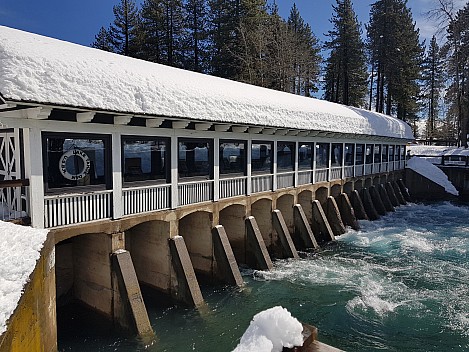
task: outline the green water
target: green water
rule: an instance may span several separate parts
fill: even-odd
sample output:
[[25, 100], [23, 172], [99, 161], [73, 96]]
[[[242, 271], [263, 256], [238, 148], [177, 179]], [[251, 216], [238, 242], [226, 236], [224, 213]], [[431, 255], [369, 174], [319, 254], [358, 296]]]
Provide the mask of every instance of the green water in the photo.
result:
[[253, 315], [270, 307], [280, 305], [287, 308], [298, 320], [318, 326], [320, 340], [336, 347], [349, 351], [469, 351], [469, 207], [441, 203], [430, 205], [412, 205], [400, 207], [397, 211], [375, 222], [361, 222], [362, 230], [358, 232], [352, 231], [338, 238], [338, 243], [325, 248], [317, 254], [309, 254], [303, 259], [277, 261], [272, 272], [244, 271], [242, 275], [247, 285], [241, 289], [221, 287], [202, 287], [206, 305], [201, 311], [168, 305], [161, 298], [146, 294], [145, 299], [151, 322], [159, 338], [149, 347], [132, 338], [126, 339], [110, 333], [111, 329], [97, 317], [80, 309], [61, 312], [59, 351], [231, 351], [237, 344]]

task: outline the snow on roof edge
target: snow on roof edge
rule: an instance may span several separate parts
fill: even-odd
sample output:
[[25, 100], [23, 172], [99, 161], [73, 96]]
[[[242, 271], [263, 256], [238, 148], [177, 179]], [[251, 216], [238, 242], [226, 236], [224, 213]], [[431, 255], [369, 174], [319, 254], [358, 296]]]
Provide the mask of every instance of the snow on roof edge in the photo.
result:
[[391, 137], [410, 140], [414, 139], [410, 127], [404, 122], [389, 116], [316, 99], [308, 98], [193, 72], [114, 54], [83, 46], [0, 26], [0, 59], [5, 63], [0, 69], [0, 91], [8, 100], [27, 101], [97, 110], [153, 116], [168, 116], [201, 121], [335, 132]]

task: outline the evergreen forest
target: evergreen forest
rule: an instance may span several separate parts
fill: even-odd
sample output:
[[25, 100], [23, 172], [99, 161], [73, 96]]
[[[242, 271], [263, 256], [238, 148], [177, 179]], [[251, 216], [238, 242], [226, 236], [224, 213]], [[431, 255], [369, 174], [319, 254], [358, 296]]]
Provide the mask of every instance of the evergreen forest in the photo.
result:
[[121, 0], [112, 9], [115, 19], [107, 26], [103, 26], [96, 35], [92, 46], [99, 49], [154, 62], [309, 97], [316, 96], [333, 102], [371, 110], [394, 116], [409, 123], [413, 127], [416, 137], [429, 143], [454, 145], [467, 147], [469, 128], [469, 0], [464, 7], [456, 7], [456, 0], [433, 0], [433, 7], [426, 16], [437, 25], [434, 36], [428, 42], [422, 39], [406, 0], [378, 0], [371, 4], [368, 23], [359, 23], [351, 0], [335, 0], [331, 8], [330, 29], [325, 34], [327, 39], [321, 43], [303, 18], [297, 6], [293, 5], [286, 19], [281, 17], [275, 1], [261, 0], [145, 0], [138, 3], [134, 0]]

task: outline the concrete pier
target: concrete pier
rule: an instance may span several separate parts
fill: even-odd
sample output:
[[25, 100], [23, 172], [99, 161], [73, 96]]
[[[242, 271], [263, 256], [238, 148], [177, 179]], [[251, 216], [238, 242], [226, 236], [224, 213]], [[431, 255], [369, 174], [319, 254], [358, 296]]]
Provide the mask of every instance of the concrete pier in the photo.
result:
[[319, 243], [333, 241], [335, 241], [335, 236], [332, 230], [325, 213], [322, 207], [320, 202], [317, 200], [313, 200], [313, 215], [312, 228], [316, 238]]
[[342, 219], [345, 224], [355, 230], [359, 230], [360, 227], [356, 217], [355, 214], [354, 208], [352, 206], [348, 196], [346, 193], [341, 193], [338, 204], [341, 216]]
[[389, 198], [393, 207], [396, 207], [400, 205], [399, 201], [397, 198], [391, 183], [389, 182], [388, 182], [385, 184], [385, 188], [387, 192]]
[[364, 208], [366, 212], [368, 219], [372, 221], [379, 219], [379, 215], [376, 209], [373, 201], [369, 191], [366, 187], [362, 191], [362, 197]]
[[272, 212], [273, 224], [275, 231], [276, 231], [282, 245], [283, 251], [283, 258], [299, 258], [298, 254], [293, 241], [282, 214], [280, 210], [276, 209]]
[[386, 214], [386, 209], [376, 187], [377, 186], [372, 186], [369, 188], [369, 192], [375, 208], [378, 213], [378, 214], [382, 216]]
[[262, 236], [258, 226], [256, 220], [252, 215], [246, 218], [247, 249], [248, 261], [248, 265], [253, 268], [261, 270], [268, 270], [272, 269], [273, 265]]
[[378, 188], [378, 192], [380, 196], [386, 211], [389, 212], [393, 212], [394, 210], [394, 208], [391, 202], [386, 190], [382, 184], [381, 184], [377, 186]]
[[398, 185], [394, 180], [392, 183], [391, 181], [392, 186], [394, 190], [394, 192], [398, 200], [401, 205], [406, 205], [407, 203], [407, 202], [402, 194], [402, 193], [399, 186]]
[[232, 285], [240, 286], [244, 285], [239, 269], [239, 268], [229, 242], [226, 232], [222, 225], [216, 225], [212, 231], [212, 235], [214, 246], [214, 254], [216, 261], [215, 277], [220, 281]]
[[336, 202], [334, 197], [328, 196], [326, 203], [326, 216], [329, 222], [331, 228], [334, 234], [334, 236], [338, 236], [344, 234], [346, 230], [343, 222]]
[[360, 220], [369, 220], [369, 219], [364, 207], [361, 196], [357, 190], [354, 190], [351, 195], [351, 203], [355, 213], [355, 216]]
[[318, 243], [308, 222], [305, 214], [301, 205], [297, 203], [294, 207], [295, 231], [295, 237], [300, 238], [303, 246], [303, 248], [312, 248], [316, 249], [319, 248]]

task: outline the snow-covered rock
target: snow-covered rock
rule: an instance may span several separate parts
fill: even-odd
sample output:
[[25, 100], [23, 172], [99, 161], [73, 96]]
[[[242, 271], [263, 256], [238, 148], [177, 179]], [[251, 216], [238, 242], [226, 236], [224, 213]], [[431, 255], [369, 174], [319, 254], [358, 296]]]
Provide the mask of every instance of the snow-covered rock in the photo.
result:
[[276, 306], [256, 314], [253, 318], [248, 328], [243, 335], [238, 345], [233, 352], [281, 352], [284, 347], [290, 348], [303, 345], [302, 324], [295, 318], [291, 314], [288, 310], [280, 306]]
[[0, 93], [6, 100], [16, 102], [29, 102], [108, 111], [142, 116], [161, 116], [231, 124], [269, 126], [290, 129], [325, 131], [402, 138], [410, 140], [414, 139], [410, 126], [404, 122], [386, 115], [254, 86], [170, 67], [123, 56], [5, 27], [0, 26]]
[[40, 253], [47, 236], [48, 230], [38, 229], [34, 229], [30, 227], [17, 225], [11, 223], [0, 221], [0, 321], [0, 335], [6, 331], [6, 323], [14, 311], [21, 297], [24, 287], [35, 267], [37, 261], [40, 257]]
[[434, 182], [441, 186], [449, 193], [458, 197], [459, 193], [454, 186], [449, 180], [445, 173], [437, 167], [428, 161], [415, 156], [407, 161], [407, 168], [411, 169], [416, 172]]

